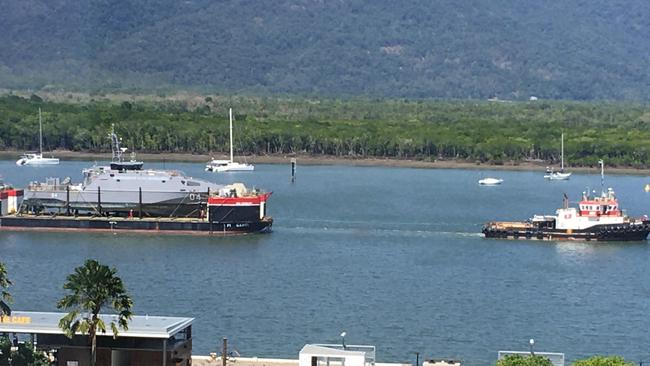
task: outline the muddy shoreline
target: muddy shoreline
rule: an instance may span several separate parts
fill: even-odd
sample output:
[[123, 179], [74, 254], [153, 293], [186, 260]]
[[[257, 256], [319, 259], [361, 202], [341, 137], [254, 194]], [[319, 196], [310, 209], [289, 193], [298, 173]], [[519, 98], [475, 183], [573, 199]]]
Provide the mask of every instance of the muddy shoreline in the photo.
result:
[[[266, 155], [239, 157], [235, 160], [256, 164], [289, 164], [292, 158], [296, 159], [298, 165], [333, 165], [397, 167], [431, 169], [470, 169], [520, 171], [544, 171], [548, 164], [544, 162], [531, 162], [527, 161], [515, 162], [506, 162], [501, 165], [455, 160], [443, 160], [427, 161], [391, 158], [371, 158], [349, 157], [319, 156], [296, 154], [286, 154], [282, 155]], [[213, 155], [203, 154], [173, 153], [139, 153], [136, 157], [140, 160], [154, 162], [189, 162], [204, 163], [214, 158], [219, 159], [229, 159], [225, 154], [217, 154]], [[95, 153], [58, 150], [50, 153], [63, 160], [96, 160], [100, 162], [110, 160], [110, 152], [104, 153]], [[606, 167], [607, 174], [650, 175], [650, 169], [646, 168], [641, 169], [629, 167]], [[600, 167], [594, 166], [567, 167], [574, 172], [581, 172], [598, 173]], [[22, 152], [9, 150], [0, 151], [0, 159], [18, 159]], [[47, 152], [44, 156], [50, 156]]]

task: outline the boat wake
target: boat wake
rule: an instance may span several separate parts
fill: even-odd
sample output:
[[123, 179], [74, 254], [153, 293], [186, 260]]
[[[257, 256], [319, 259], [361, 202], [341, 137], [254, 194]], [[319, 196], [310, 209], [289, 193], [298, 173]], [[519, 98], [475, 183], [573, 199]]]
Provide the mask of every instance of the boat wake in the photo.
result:
[[456, 230], [446, 225], [423, 223], [382, 223], [362, 221], [351, 222], [349, 221], [325, 220], [311, 220], [301, 219], [306, 225], [289, 226], [277, 225], [274, 226], [274, 231], [279, 232], [283, 231], [304, 234], [354, 235], [359, 236], [398, 237], [418, 237], [422, 238], [433, 237], [482, 237], [483, 235], [479, 232], [470, 232], [462, 230]]

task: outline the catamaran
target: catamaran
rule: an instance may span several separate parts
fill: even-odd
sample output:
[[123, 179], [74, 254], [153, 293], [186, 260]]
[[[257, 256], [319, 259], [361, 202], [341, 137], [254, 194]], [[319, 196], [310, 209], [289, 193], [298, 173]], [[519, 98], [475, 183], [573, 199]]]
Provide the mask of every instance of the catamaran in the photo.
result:
[[42, 150], [43, 137], [42, 134], [42, 125], [41, 110], [39, 107], [39, 153], [26, 153], [22, 155], [20, 159], [16, 161], [16, 165], [20, 166], [27, 165], [55, 165], [59, 164], [59, 159], [52, 157], [43, 157]]
[[559, 172], [554, 172], [551, 168], [547, 167], [546, 169], [546, 173], [544, 176], [544, 178], [552, 180], [568, 180], [572, 173], [570, 172], [564, 172], [564, 135], [562, 132], [561, 139], [561, 167]]
[[250, 164], [244, 163], [234, 162], [233, 139], [233, 124], [232, 107], [229, 111], [230, 127], [230, 160], [218, 160], [214, 159], [207, 163], [205, 170], [211, 172], [217, 172], [240, 171], [254, 171], [254, 166]]

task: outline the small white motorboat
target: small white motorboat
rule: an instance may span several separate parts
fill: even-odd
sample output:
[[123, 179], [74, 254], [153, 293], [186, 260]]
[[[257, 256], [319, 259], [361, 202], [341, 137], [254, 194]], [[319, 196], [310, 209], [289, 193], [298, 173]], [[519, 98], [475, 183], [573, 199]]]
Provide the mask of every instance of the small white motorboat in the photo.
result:
[[503, 179], [493, 178], [485, 178], [478, 181], [479, 185], [484, 185], [489, 186], [500, 185], [503, 181]]

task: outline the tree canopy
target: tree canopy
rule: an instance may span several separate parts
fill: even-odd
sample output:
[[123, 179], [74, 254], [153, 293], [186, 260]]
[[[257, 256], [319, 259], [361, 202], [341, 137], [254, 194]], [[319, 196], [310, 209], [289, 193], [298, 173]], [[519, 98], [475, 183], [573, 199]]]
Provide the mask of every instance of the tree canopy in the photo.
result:
[[117, 312], [117, 325], [114, 320], [109, 323], [114, 336], [118, 335], [118, 327], [127, 330], [129, 321], [132, 315], [131, 309], [133, 304], [120, 277], [117, 276], [117, 270], [101, 264], [96, 260], [88, 259], [83, 266], [75, 268], [74, 272], [68, 276], [63, 287], [68, 293], [58, 302], [57, 307], [70, 312], [59, 321], [59, 327], [71, 338], [78, 332], [89, 335], [91, 342], [91, 364], [94, 366], [96, 362], [96, 341], [97, 331], [105, 333], [107, 328], [105, 323], [99, 316], [101, 311], [110, 308]]
[[549, 359], [545, 357], [537, 355], [528, 355], [524, 356], [522, 355], [516, 354], [514, 355], [507, 355], [503, 358], [497, 361], [496, 366], [554, 366]]
[[1, 261], [0, 263], [0, 316], [5, 315], [11, 315], [11, 309], [9, 305], [12, 301], [12, 297], [8, 291], [8, 289], [12, 284], [8, 277], [6, 267]]
[[227, 112], [230, 106], [235, 110], [235, 154], [305, 154], [357, 158], [390, 158], [424, 160], [456, 159], [480, 163], [500, 164], [507, 161], [544, 161], [548, 164], [558, 164], [560, 159], [560, 135], [565, 133], [565, 160], [568, 165], [595, 166], [600, 158], [610, 166], [650, 167], [650, 107], [643, 104], [567, 102], [526, 102], [518, 103], [348, 99], [313, 99], [234, 97], [217, 96], [184, 100], [167, 99], [155, 101], [117, 101], [99, 97], [87, 102], [42, 103], [14, 95], [0, 97], [0, 149], [30, 150], [38, 148], [38, 106], [43, 109], [44, 150], [61, 149], [92, 152], [110, 152], [108, 133], [113, 122], [125, 146], [137, 152], [170, 153], [226, 153], [229, 148]]
[[635, 363], [626, 361], [623, 357], [619, 356], [593, 356], [589, 358], [579, 360], [574, 362], [571, 366], [635, 366]]

